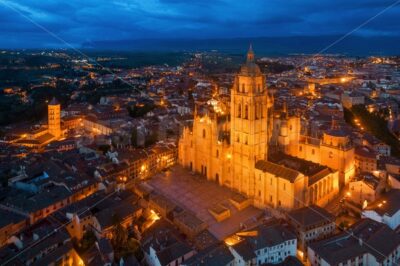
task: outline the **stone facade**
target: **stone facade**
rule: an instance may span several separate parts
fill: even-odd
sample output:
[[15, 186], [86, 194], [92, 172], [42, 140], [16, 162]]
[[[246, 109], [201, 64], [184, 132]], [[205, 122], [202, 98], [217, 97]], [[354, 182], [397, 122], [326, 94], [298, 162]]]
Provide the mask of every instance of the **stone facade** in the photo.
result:
[[[296, 208], [313, 203], [323, 205], [329, 202], [339, 192], [339, 185], [345, 185], [354, 174], [354, 149], [347, 136], [335, 125], [325, 133], [322, 139], [312, 139], [302, 134], [300, 116], [289, 116], [287, 110], [283, 115], [275, 116], [272, 111], [273, 99], [266, 87], [266, 79], [255, 62], [253, 50], [251, 48], [247, 55], [247, 61], [236, 76], [231, 91], [230, 114], [226, 114], [214, 109], [210, 106], [201, 109], [195, 108], [193, 126], [185, 127], [179, 142], [178, 154], [180, 164], [195, 172], [200, 173], [208, 179], [230, 188], [250, 198], [257, 207], [263, 207], [268, 206], [289, 209]], [[294, 169], [283, 162], [268, 164], [269, 148], [272, 144], [279, 150], [289, 156], [302, 159], [307, 166], [307, 160], [324, 167], [318, 172], [311, 172], [300, 169]], [[291, 172], [287, 178], [282, 172]], [[274, 168], [281, 168], [282, 171], [274, 172]], [[256, 166], [267, 165], [263, 170]]]

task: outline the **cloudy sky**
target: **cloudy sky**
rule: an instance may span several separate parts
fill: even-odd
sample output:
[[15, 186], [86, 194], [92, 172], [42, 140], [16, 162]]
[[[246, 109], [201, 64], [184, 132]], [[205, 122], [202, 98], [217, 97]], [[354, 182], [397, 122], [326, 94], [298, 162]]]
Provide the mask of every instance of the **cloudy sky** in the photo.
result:
[[[345, 34], [397, 1], [394, 0], [232, 0], [0, 0], [0, 47], [61, 47], [66, 45], [50, 34], [53, 34], [73, 45], [100, 40], [118, 40], [152, 38], [218, 38], [309, 35], [330, 35]], [[354, 34], [371, 36], [382, 35], [400, 35], [400, 0], [398, 4], [381, 15]]]

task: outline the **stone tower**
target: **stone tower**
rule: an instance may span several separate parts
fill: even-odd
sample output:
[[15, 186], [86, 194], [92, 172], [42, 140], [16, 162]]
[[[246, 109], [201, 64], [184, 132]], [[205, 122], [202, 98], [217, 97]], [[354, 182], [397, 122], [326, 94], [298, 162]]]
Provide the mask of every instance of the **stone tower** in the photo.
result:
[[61, 110], [59, 102], [54, 98], [53, 98], [48, 105], [48, 132], [57, 138], [61, 137], [61, 124], [60, 120], [61, 114]]
[[250, 45], [246, 62], [241, 68], [235, 79], [233, 87], [231, 91], [231, 141], [233, 166], [233, 181], [232, 188], [253, 198], [255, 191], [255, 178], [254, 169], [256, 161], [267, 159], [268, 133], [267, 135], [268, 119], [268, 96], [265, 78], [255, 60], [254, 53]]

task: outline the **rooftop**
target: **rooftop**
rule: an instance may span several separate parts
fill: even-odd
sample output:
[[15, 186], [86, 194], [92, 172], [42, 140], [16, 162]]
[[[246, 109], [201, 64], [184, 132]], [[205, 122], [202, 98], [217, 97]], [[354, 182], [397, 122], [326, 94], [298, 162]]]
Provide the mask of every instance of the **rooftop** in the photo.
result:
[[292, 211], [288, 213], [288, 217], [293, 221], [302, 227], [305, 228], [312, 226], [315, 226], [323, 224], [329, 222], [334, 222], [335, 220], [335, 216], [324, 209], [316, 205], [310, 205], [312, 206], [305, 207], [298, 209]]
[[[324, 260], [331, 265], [337, 265], [340, 263], [346, 262], [350, 259], [360, 256], [366, 253], [370, 253], [376, 258], [378, 262], [381, 262], [400, 245], [400, 236], [398, 235], [386, 225], [369, 219], [363, 219], [350, 227], [348, 231], [340, 233], [330, 238], [316, 242], [311, 243], [309, 246], [319, 256]], [[388, 241], [389, 238], [392, 241]]]
[[379, 199], [370, 204], [369, 204], [365, 210], [372, 210], [379, 214], [379, 215], [384, 216], [382, 215], [392, 216], [397, 213], [400, 209], [400, 190], [396, 189], [393, 189], [388, 192], [387, 193], [382, 195]]

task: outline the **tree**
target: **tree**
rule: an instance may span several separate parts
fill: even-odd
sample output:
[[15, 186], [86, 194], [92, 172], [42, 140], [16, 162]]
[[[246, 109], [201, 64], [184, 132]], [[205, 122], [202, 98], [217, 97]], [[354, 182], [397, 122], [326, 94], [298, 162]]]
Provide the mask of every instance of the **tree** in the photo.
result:
[[138, 146], [137, 141], [138, 132], [137, 127], [134, 127], [131, 133], [131, 145], [135, 147], [137, 147]]
[[124, 256], [132, 254], [135, 256], [138, 261], [141, 261], [143, 258], [143, 253], [141, 249], [140, 242], [134, 238], [129, 238], [125, 247], [121, 253], [121, 256]]
[[400, 144], [396, 137], [390, 132], [387, 126], [387, 120], [383, 117], [376, 113], [371, 113], [366, 109], [364, 105], [355, 105], [350, 110], [346, 109], [344, 111], [345, 119], [347, 123], [354, 125], [354, 119], [359, 119], [365, 130], [379, 139], [383, 142], [387, 144], [391, 147], [392, 154], [396, 156], [400, 155]]
[[112, 244], [115, 249], [120, 249], [126, 245], [128, 238], [128, 233], [125, 227], [119, 223], [115, 225], [114, 226], [113, 231]]
[[93, 231], [86, 231], [83, 236], [80, 242], [79, 247], [80, 251], [84, 252], [85, 251], [92, 247], [96, 240], [96, 237]]
[[155, 131], [150, 134], [146, 136], [145, 141], [145, 147], [151, 146], [152, 145], [156, 143], [158, 139], [158, 135]]
[[104, 155], [109, 151], [111, 147], [109, 146], [111, 145], [101, 145], [97, 147], [99, 148], [98, 149], [103, 152]]

